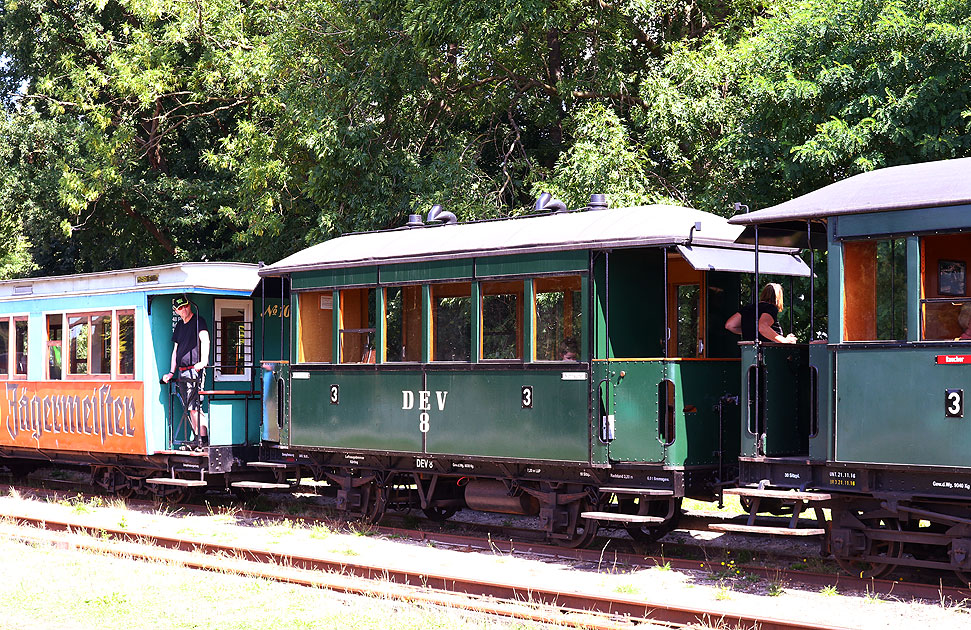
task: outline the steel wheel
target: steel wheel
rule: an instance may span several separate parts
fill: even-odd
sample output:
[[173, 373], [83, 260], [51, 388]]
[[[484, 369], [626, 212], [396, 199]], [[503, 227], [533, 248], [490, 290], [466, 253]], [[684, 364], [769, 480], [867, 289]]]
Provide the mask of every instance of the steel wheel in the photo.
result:
[[[902, 556], [903, 544], [897, 541], [876, 540], [865, 534], [866, 542], [863, 556], [879, 556], [887, 559], [887, 562], [849, 558], [836, 558], [837, 564], [848, 574], [862, 578], [879, 578], [893, 571], [898, 564], [894, 561]], [[860, 520], [869, 529], [901, 531], [901, 526], [899, 520], [894, 518], [861, 518]]]
[[582, 518], [579, 514], [593, 509], [591, 502], [588, 500], [582, 500], [579, 505], [577, 520], [572, 537], [568, 538], [552, 538], [552, 542], [557, 545], [566, 548], [581, 548], [590, 544], [595, 538], [599, 528], [598, 520]]
[[372, 481], [367, 487], [367, 501], [362, 518], [364, 522], [371, 525], [376, 524], [383, 518], [387, 505], [387, 490], [384, 485], [376, 481]]
[[455, 514], [457, 512], [457, 508], [453, 507], [429, 507], [421, 509], [427, 518], [433, 521], [440, 523], [445, 521]]
[[[660, 524], [635, 524], [624, 527], [628, 533], [635, 541], [647, 543], [655, 542], [675, 529], [680, 519], [682, 498], [672, 499], [675, 503], [672, 516]], [[628, 501], [636, 508], [636, 512], [632, 509], [629, 513], [636, 513], [640, 515], [652, 516], [663, 518], [668, 515], [670, 503], [668, 500], [658, 501], [646, 501], [644, 506], [639, 504], [642, 499], [627, 499], [620, 505], [625, 505]]]

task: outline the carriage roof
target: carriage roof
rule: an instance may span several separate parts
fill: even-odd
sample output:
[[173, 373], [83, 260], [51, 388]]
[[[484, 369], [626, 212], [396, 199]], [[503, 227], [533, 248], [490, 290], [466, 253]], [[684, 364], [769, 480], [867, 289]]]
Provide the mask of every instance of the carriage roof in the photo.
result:
[[204, 262], [191, 262], [112, 271], [0, 281], [0, 301], [56, 297], [69, 295], [78, 296], [131, 292], [160, 293], [212, 291], [249, 294], [258, 284], [257, 265], [244, 263]]
[[734, 248], [740, 254], [746, 250], [733, 242], [743, 228], [731, 225], [722, 217], [687, 207], [652, 205], [618, 209], [564, 213], [450, 225], [432, 225], [342, 236], [305, 249], [260, 270], [260, 275], [269, 276], [296, 272], [380, 264], [458, 259], [472, 257], [604, 248], [675, 245], [684, 246], [697, 221], [702, 226], [692, 234], [691, 245], [699, 252], [706, 247]]
[[772, 207], [729, 218], [730, 224], [743, 225], [826, 218], [832, 216], [971, 204], [971, 157], [884, 168], [856, 175]]

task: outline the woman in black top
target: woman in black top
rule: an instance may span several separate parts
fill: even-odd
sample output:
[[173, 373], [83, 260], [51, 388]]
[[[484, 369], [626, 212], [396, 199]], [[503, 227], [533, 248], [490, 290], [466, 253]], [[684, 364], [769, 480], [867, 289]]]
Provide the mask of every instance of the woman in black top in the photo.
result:
[[761, 292], [756, 317], [756, 305], [748, 304], [728, 319], [725, 325], [726, 329], [741, 336], [744, 341], [754, 341], [757, 327], [760, 340], [766, 342], [786, 343], [793, 344], [797, 342], [796, 337], [792, 334], [783, 337], [781, 326], [778, 321], [779, 314], [784, 308], [782, 285], [775, 283], [768, 283]]

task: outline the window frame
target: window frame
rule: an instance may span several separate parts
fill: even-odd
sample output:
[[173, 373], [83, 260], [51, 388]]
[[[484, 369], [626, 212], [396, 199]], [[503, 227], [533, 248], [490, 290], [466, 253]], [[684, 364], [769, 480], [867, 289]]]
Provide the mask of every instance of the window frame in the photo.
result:
[[[93, 381], [97, 380], [128, 381], [135, 380], [138, 369], [139, 353], [137, 327], [137, 308], [133, 305], [99, 309], [46, 311], [41, 313], [44, 329], [45, 367], [43, 380], [52, 381]], [[90, 355], [92, 334], [91, 317], [108, 315], [110, 323], [110, 364], [108, 372], [95, 374], [78, 374], [70, 372], [70, 329], [68, 323], [70, 317], [88, 317], [88, 355], [85, 362], [90, 366]], [[129, 315], [133, 317], [132, 352], [132, 374], [124, 374], [120, 372], [120, 331], [119, 318], [123, 315]], [[50, 379], [49, 348], [56, 345], [61, 345], [61, 379]], [[49, 338], [48, 317], [61, 316], [61, 340], [57, 343]]]
[[[889, 234], [887, 235], [847, 238], [840, 242], [840, 268], [841, 266], [839, 329], [840, 337], [838, 343], [852, 345], [897, 345], [909, 342], [913, 337], [913, 331], [909, 330], [908, 310], [912, 300], [910, 283], [913, 279], [908, 274], [910, 252], [907, 235]], [[861, 289], [870, 289], [861, 283], [847, 282], [847, 269], [850, 265], [846, 250], [872, 243], [874, 250], [872, 258], [874, 284], [872, 288], [873, 309], [872, 316], [873, 335], [868, 338], [849, 338], [848, 327], [855, 337], [860, 335], [857, 329], [862, 327], [859, 316]], [[880, 296], [879, 251], [881, 243], [889, 243], [891, 250], [890, 262], [891, 268], [889, 302], [891, 335], [897, 330], [898, 316], [902, 318], [900, 334], [890, 338], [880, 338]], [[898, 246], [903, 253], [903, 285], [901, 289], [896, 286], [897, 269], [895, 259]], [[897, 302], [899, 291], [901, 299]], [[852, 326], [847, 325], [852, 321]]]
[[[215, 382], [249, 382], [252, 378], [252, 366], [255, 349], [254, 339], [255, 323], [253, 319], [253, 300], [237, 299], [215, 298], [213, 308], [213, 330], [211, 334], [211, 344], [213, 356], [213, 377]], [[244, 366], [241, 374], [224, 374], [221, 369], [221, 355], [222, 348], [220, 347], [222, 328], [222, 308], [231, 309], [242, 309], [244, 328], [248, 323], [249, 331], [244, 343]]]
[[[6, 321], [8, 324], [8, 347], [6, 348], [7, 360], [7, 372], [0, 375], [0, 380], [8, 381], [13, 380], [27, 380], [29, 375], [29, 368], [30, 328], [29, 323], [30, 317], [28, 313], [11, 313], [0, 316], [0, 321]], [[25, 354], [25, 372], [22, 374], [17, 372], [16, 355], [14, 349], [16, 345], [16, 322], [23, 321], [28, 322], [27, 329], [27, 336], [25, 344], [26, 348]]]
[[[533, 325], [531, 333], [532, 356], [530, 362], [546, 364], [564, 363], [573, 364], [583, 362], [584, 358], [583, 335], [587, 312], [587, 301], [583, 290], [584, 286], [584, 272], [573, 272], [560, 274], [535, 276], [531, 277], [531, 295], [526, 295], [526, 301], [530, 306], [531, 311], [528, 315]], [[537, 290], [537, 281], [550, 280], [565, 280], [576, 278], [580, 285], [580, 289], [571, 289], [570, 292], [577, 291], [580, 295], [580, 314], [578, 324], [579, 330], [572, 330], [572, 336], [576, 346], [576, 359], [553, 359], [539, 358], [540, 333], [542, 322], [539, 316], [538, 307], [539, 302], [538, 296], [542, 294], [558, 292]], [[564, 296], [568, 292], [564, 290]]]

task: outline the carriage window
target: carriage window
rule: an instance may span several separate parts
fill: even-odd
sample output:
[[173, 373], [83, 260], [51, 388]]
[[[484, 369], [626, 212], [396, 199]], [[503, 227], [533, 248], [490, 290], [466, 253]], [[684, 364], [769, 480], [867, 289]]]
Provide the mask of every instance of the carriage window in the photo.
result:
[[60, 380], [62, 376], [63, 318], [61, 314], [47, 315], [47, 339], [48, 357], [47, 378], [51, 380]]
[[386, 361], [390, 362], [421, 361], [422, 341], [422, 292], [420, 286], [408, 286], [404, 287], [394, 287], [385, 289], [386, 303]]
[[534, 280], [536, 298], [535, 312], [536, 328], [536, 357], [538, 361], [580, 360], [579, 345], [580, 347], [582, 314], [581, 279], [578, 275], [568, 277], [542, 278]]
[[907, 260], [905, 239], [885, 239], [883, 240], [849, 241], [843, 243], [844, 287], [844, 341], [902, 340], [907, 338], [906, 317], [906, 274]]
[[314, 291], [299, 293], [298, 298], [298, 350], [299, 362], [308, 363], [328, 363], [332, 361], [333, 331], [333, 292], [329, 291], [322, 292]]
[[920, 242], [922, 266], [921, 273], [921, 310], [922, 340], [948, 340], [971, 341], [971, 296], [967, 281], [967, 265], [971, 248], [971, 233], [957, 233], [922, 237]]
[[524, 281], [512, 282], [486, 282], [482, 284], [482, 359], [517, 359], [523, 357], [523, 310], [522, 305], [524, 286]]
[[135, 359], [135, 342], [134, 331], [135, 320], [133, 311], [118, 312], [118, 355], [119, 359], [118, 370], [118, 375], [134, 375]]
[[695, 284], [677, 285], [677, 356], [685, 358], [697, 357], [701, 352], [699, 341], [700, 309], [700, 284]]
[[111, 314], [100, 313], [88, 315], [68, 315], [68, 326], [70, 338], [69, 361], [69, 374], [78, 375], [101, 375], [110, 374], [111, 366]]
[[[134, 373], [134, 310], [112, 312], [77, 314], [52, 314], [47, 316], [47, 378], [57, 380], [65, 376], [133, 377]], [[67, 343], [65, 347], [64, 321], [66, 325]]]
[[457, 283], [453, 284], [433, 285], [432, 290], [432, 361], [470, 361], [471, 353], [471, 283]]
[[360, 288], [362, 289], [345, 289], [340, 292], [340, 363], [375, 363], [375, 305], [376, 289]]
[[244, 381], [250, 378], [249, 366], [252, 362], [252, 302], [244, 300], [215, 300], [215, 378], [219, 381]]
[[9, 378], [12, 374], [14, 378], [25, 378], [27, 374], [27, 316], [7, 317], [0, 318], [0, 378]]

